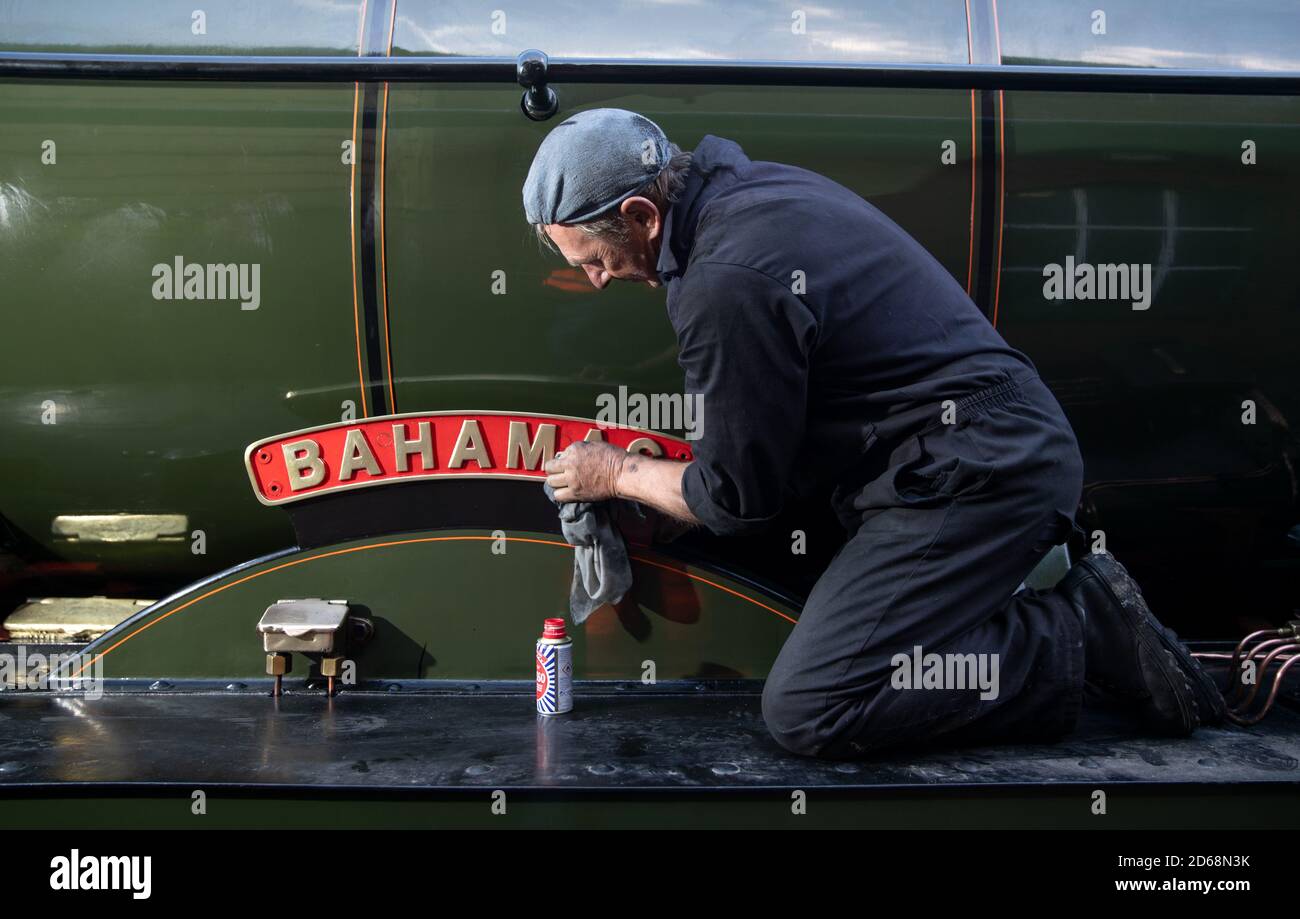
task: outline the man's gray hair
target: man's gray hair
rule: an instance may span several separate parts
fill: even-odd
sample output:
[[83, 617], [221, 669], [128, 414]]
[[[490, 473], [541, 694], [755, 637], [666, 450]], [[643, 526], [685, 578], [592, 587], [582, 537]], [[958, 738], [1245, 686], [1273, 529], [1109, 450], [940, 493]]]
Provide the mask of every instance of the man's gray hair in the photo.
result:
[[[665, 217], [670, 206], [680, 198], [685, 188], [692, 159], [691, 151], [683, 151], [675, 144], [669, 143], [669, 162], [655, 179], [635, 191], [630, 197], [643, 197], [653, 202], [659, 210], [661, 219]], [[617, 207], [610, 212], [599, 216], [592, 220], [574, 225], [583, 232], [618, 244], [626, 242], [629, 238], [627, 219], [620, 212]], [[558, 249], [546, 233], [542, 223], [534, 226], [538, 240], [553, 252], [559, 253]]]

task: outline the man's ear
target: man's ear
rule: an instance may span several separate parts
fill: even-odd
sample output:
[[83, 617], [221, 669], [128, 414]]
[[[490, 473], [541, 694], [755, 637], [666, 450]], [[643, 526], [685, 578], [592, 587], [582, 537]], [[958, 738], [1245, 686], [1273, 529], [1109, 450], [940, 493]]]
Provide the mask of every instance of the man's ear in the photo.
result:
[[620, 206], [620, 213], [626, 218], [644, 228], [647, 239], [652, 240], [658, 237], [662, 229], [660, 212], [657, 206], [647, 198], [634, 196], [624, 200]]

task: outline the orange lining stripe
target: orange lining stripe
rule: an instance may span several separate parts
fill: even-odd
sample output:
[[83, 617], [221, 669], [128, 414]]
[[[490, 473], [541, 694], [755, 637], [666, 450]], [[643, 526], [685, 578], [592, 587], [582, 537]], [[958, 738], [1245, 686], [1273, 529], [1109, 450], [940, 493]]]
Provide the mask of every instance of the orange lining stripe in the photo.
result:
[[[80, 667], [72, 676], [77, 676], [126, 642], [173, 615], [180, 612], [201, 601], [239, 585], [275, 572], [314, 561], [366, 550], [414, 544], [454, 541], [496, 541], [497, 536], [445, 536], [408, 539], [344, 548], [286, 562], [250, 574], [212, 589], [168, 611], [128, 634], [101, 652], [93, 659]], [[793, 624], [796, 620], [754, 599], [701, 576], [637, 556], [631, 556], [634, 560], [676, 573], [733, 595], [771, 612]], [[552, 546], [573, 549], [567, 542], [523, 537], [506, 537], [507, 541]]]
[[[389, 83], [385, 81], [380, 147], [379, 180], [379, 209], [380, 213], [379, 228], [381, 263], [381, 282], [385, 344], [385, 358], [387, 371], [389, 394], [389, 410], [392, 414], [397, 412], [392, 370], [391, 346], [386, 279], [386, 197], [385, 188], [386, 166], [386, 147]], [[397, 0], [393, 0], [386, 56], [391, 57]]]
[[[354, 310], [354, 333], [356, 345], [357, 366], [362, 408], [362, 417], [369, 417], [366, 395], [365, 376], [362, 361], [359, 324], [359, 313], [357, 291], [356, 242], [356, 206], [355, 202], [356, 166], [358, 155], [356, 140], [359, 99], [359, 82], [354, 82], [354, 104], [352, 120], [351, 147], [352, 158], [350, 178], [349, 195], [350, 250], [352, 273], [352, 295]], [[360, 11], [358, 39], [358, 56], [361, 56], [364, 33], [365, 12], [367, 0], [362, 0]]]
[[797, 624], [797, 620], [744, 594], [707, 579], [668, 565], [652, 561], [640, 556], [630, 556], [633, 560], [679, 574], [684, 575], [761, 607], [792, 624]]

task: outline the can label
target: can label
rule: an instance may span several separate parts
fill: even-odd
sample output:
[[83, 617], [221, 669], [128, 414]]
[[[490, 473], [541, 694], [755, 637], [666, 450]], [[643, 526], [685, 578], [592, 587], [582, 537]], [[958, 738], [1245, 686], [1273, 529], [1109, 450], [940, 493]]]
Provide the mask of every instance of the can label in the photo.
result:
[[538, 641], [536, 648], [536, 704], [538, 713], [545, 715], [561, 714], [572, 710], [572, 641], [560, 643]]

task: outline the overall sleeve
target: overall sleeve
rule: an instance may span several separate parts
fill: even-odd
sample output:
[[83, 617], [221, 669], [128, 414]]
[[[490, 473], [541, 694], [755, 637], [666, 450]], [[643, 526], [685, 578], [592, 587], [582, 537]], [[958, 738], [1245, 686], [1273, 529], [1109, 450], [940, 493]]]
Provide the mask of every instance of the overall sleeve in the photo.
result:
[[683, 277], [674, 319], [687, 394], [699, 394], [702, 411], [701, 435], [693, 444], [695, 457], [682, 479], [683, 499], [694, 515], [713, 533], [723, 535], [759, 530], [780, 512], [805, 426], [809, 359], [818, 328], [810, 309], [782, 283], [748, 267], [705, 262], [692, 264]]

